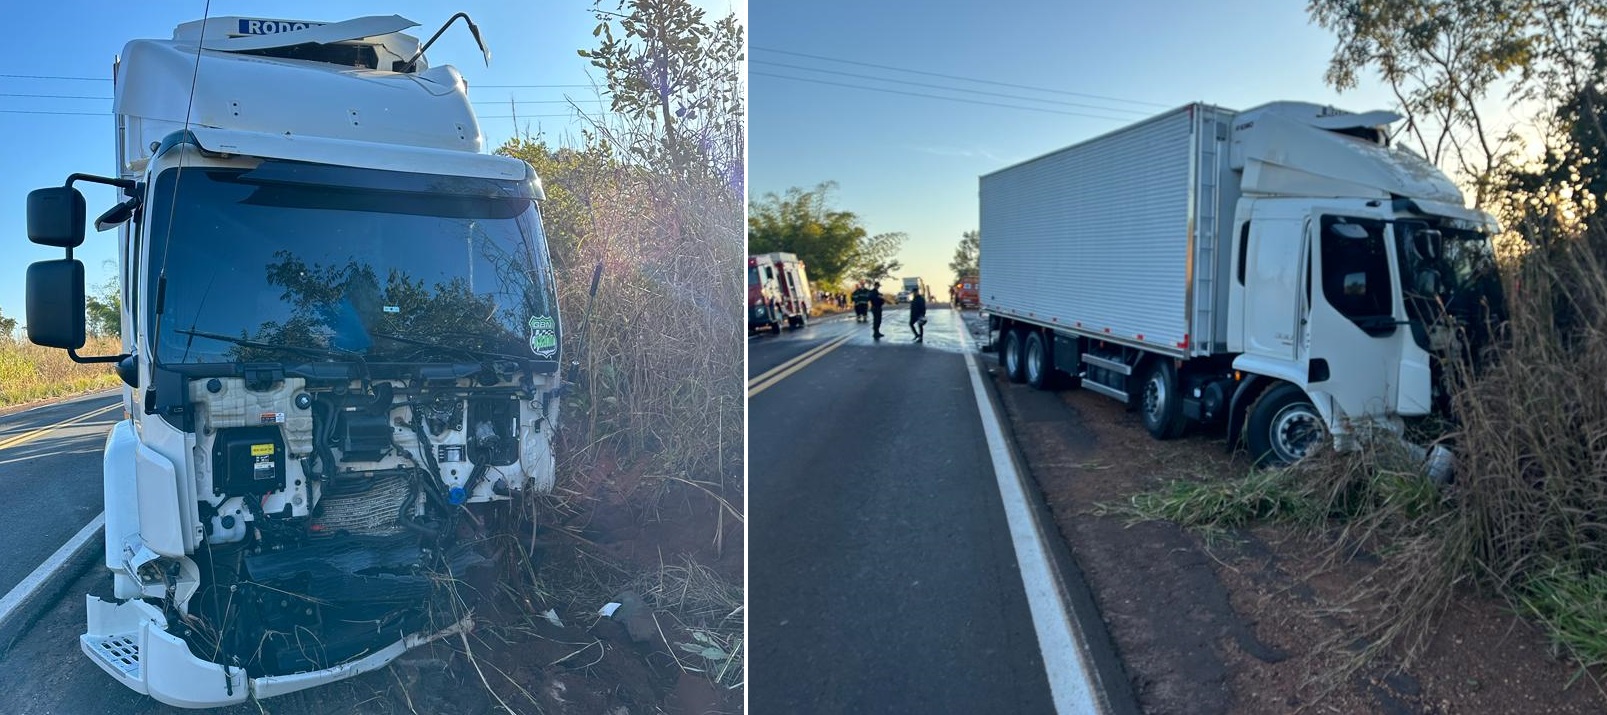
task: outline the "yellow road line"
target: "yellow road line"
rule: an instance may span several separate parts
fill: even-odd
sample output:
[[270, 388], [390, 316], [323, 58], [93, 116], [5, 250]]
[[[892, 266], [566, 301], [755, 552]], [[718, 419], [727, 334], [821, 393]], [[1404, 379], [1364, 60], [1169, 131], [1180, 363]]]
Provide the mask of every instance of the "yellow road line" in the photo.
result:
[[751, 398], [847, 342], [853, 335], [849, 334], [824, 344], [765, 373], [751, 381], [747, 396]]
[[850, 338], [852, 334], [848, 334], [834, 339], [815, 347], [749, 380], [750, 388], [763, 382], [803, 360], [807, 358], [817, 350], [823, 349], [834, 342], [843, 342]]
[[0, 450], [20, 445], [41, 437], [57, 429], [72, 425], [121, 407], [123, 403], [119, 402], [92, 411], [67, 420], [33, 430], [4, 440], [0, 440]]

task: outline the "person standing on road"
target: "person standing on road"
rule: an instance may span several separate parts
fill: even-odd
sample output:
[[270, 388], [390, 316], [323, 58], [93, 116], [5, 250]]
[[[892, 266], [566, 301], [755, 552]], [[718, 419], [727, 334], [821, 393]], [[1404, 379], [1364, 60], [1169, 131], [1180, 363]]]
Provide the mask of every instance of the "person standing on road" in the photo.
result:
[[924, 326], [926, 322], [926, 297], [917, 290], [911, 295], [910, 318], [909, 324], [914, 336], [914, 342], [924, 343]]
[[879, 283], [874, 283], [871, 288], [870, 305], [872, 316], [873, 338], [880, 339], [883, 335], [880, 330], [885, 299], [881, 292]]

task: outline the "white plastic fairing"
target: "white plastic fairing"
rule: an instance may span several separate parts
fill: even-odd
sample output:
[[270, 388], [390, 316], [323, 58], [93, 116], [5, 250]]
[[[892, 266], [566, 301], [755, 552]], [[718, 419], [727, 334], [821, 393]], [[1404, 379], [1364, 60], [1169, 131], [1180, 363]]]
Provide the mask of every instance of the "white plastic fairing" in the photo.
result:
[[1266, 105], [1239, 113], [1233, 121], [1231, 167], [1243, 172], [1241, 190], [1248, 195], [1375, 198], [1386, 199], [1399, 196], [1463, 205], [1463, 196], [1455, 184], [1434, 165], [1406, 150], [1343, 134], [1336, 130], [1383, 127], [1372, 122], [1399, 118], [1388, 111], [1350, 114], [1309, 104], [1285, 102]]
[[329, 139], [469, 152], [480, 152], [483, 140], [460, 75], [449, 66], [411, 74], [206, 50], [198, 51], [193, 45], [169, 40], [135, 40], [126, 44], [119, 66], [113, 112], [125, 118], [125, 164], [149, 156], [150, 145], [183, 126], [228, 129], [298, 138], [321, 137]]
[[[394, 145], [306, 136], [295, 137], [286, 135], [192, 127], [191, 131], [207, 150], [222, 153], [384, 170], [520, 181], [530, 176], [530, 170], [525, 162], [510, 157], [428, 148], [413, 148]], [[538, 181], [537, 198], [543, 198]]]
[[139, 537], [152, 551], [165, 556], [182, 556], [185, 552], [183, 533], [184, 517], [179, 507], [177, 476], [172, 461], [142, 444], [138, 444], [134, 452], [138, 529]]
[[193, 42], [201, 38], [204, 49], [227, 51], [246, 51], [303, 44], [332, 44], [382, 36], [417, 27], [418, 23], [396, 15], [388, 16], [371, 16], [327, 24], [234, 17], [218, 18], [216, 22], [210, 21], [204, 39], [192, 30], [200, 23], [187, 23], [176, 29], [174, 39]]
[[248, 679], [244, 669], [209, 662], [196, 657], [182, 640], [166, 632], [166, 621], [159, 608], [138, 599], [117, 603], [86, 596], [88, 630], [79, 638], [83, 652], [109, 675], [128, 688], [174, 706], [184, 708], [210, 708], [240, 703], [253, 696], [259, 699], [282, 695], [337, 681], [382, 668], [409, 649], [472, 628], [472, 619], [466, 618], [438, 632], [412, 634], [362, 658], [330, 668], [289, 675]]

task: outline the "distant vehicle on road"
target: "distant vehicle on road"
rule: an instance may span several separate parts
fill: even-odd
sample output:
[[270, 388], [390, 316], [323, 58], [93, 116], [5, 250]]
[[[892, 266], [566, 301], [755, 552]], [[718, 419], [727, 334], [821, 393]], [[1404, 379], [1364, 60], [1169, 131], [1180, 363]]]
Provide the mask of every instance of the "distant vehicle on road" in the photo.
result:
[[772, 252], [749, 257], [749, 331], [754, 332], [763, 327], [769, 327], [779, 333], [782, 321], [795, 330], [806, 325], [812, 303], [805, 265], [794, 253]]
[[895, 302], [898, 304], [909, 302], [911, 293], [907, 291], [901, 291], [895, 295]]
[[[1242, 440], [1262, 463], [1291, 463], [1329, 439], [1339, 448], [1352, 444], [1359, 423], [1376, 423], [1399, 434], [1405, 420], [1444, 409], [1441, 360], [1459, 350], [1476, 355], [1502, 302], [1489, 238], [1496, 225], [1489, 213], [1467, 208], [1456, 184], [1428, 161], [1390, 145], [1388, 125], [1401, 118], [1389, 112], [1350, 113], [1308, 103], [1278, 102], [1241, 112], [1195, 103], [1077, 145], [985, 175], [980, 180], [981, 278], [990, 285], [982, 304], [997, 331], [1000, 360], [1010, 379], [1048, 388], [1058, 373], [1087, 389], [1136, 405], [1147, 429], [1158, 439], [1177, 437], [1190, 422], [1226, 425], [1230, 446]], [[1449, 453], [1435, 450], [1433, 466], [1449, 467]]]
[[909, 300], [910, 295], [917, 292], [927, 297], [928, 301], [932, 297], [927, 285], [922, 278], [918, 277], [903, 277], [904, 299], [902, 302]]
[[980, 306], [979, 281], [977, 274], [969, 273], [961, 276], [960, 280], [954, 285], [954, 304], [955, 309], [976, 308]]

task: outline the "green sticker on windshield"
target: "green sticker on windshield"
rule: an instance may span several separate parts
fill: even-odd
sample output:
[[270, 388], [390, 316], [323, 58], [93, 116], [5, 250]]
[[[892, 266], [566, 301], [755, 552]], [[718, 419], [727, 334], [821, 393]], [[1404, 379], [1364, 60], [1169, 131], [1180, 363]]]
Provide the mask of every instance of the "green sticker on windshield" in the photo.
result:
[[558, 345], [556, 331], [556, 321], [551, 316], [531, 316], [528, 323], [531, 332], [530, 339], [530, 347], [535, 354], [544, 358], [550, 358], [556, 353]]

